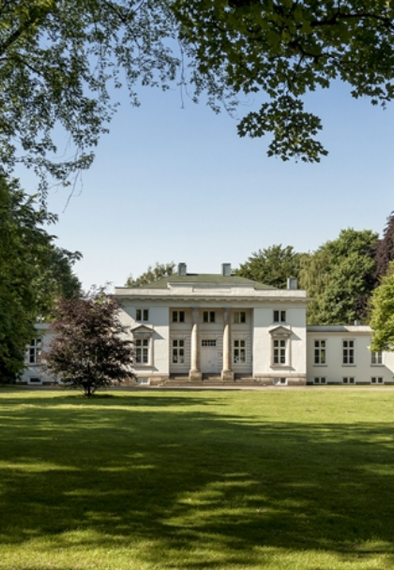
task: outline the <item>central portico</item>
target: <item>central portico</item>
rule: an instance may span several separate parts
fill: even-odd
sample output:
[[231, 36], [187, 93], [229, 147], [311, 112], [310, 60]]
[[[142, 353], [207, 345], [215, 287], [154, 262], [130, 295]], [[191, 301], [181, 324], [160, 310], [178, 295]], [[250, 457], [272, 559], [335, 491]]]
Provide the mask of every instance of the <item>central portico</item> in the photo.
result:
[[231, 274], [230, 264], [223, 264], [221, 274], [187, 274], [185, 264], [179, 264], [178, 273], [148, 285], [134, 288], [116, 288], [115, 297], [123, 304], [122, 321], [130, 332], [136, 346], [135, 369], [138, 378], [149, 378], [151, 384], [160, 383], [171, 377], [184, 377], [195, 383], [211, 376], [228, 383], [241, 378], [253, 378], [268, 384], [284, 380], [288, 383], [304, 384], [306, 380], [306, 340], [305, 311], [307, 301], [305, 291], [296, 289], [296, 282], [290, 280], [288, 289], [280, 290]]

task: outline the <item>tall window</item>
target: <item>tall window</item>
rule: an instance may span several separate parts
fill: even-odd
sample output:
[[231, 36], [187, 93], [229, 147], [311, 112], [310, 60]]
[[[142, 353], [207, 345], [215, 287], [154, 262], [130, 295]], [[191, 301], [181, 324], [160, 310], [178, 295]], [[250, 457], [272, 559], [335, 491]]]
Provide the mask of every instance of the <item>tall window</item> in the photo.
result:
[[178, 322], [182, 323], [185, 322], [185, 311], [172, 311], [172, 322]]
[[273, 344], [273, 363], [276, 365], [285, 365], [286, 363], [286, 340], [284, 339], [274, 339]]
[[234, 311], [233, 316], [233, 320], [234, 324], [237, 324], [246, 323], [246, 312], [244, 311]]
[[314, 343], [314, 364], [321, 365], [326, 364], [326, 341], [324, 340], [315, 340]]
[[343, 364], [346, 365], [353, 365], [355, 362], [354, 344], [354, 340], [343, 340]]
[[145, 322], [149, 320], [149, 310], [147, 309], [136, 309], [136, 321], [143, 322]]
[[274, 310], [273, 313], [273, 322], [277, 322], [279, 323], [286, 322], [286, 311], [284, 310]]
[[382, 352], [372, 352], [371, 355], [371, 364], [374, 365], [378, 365], [382, 364]]
[[215, 323], [215, 311], [203, 311], [203, 322], [206, 323]]
[[149, 339], [145, 338], [137, 338], [135, 341], [135, 359], [137, 364], [149, 364]]
[[29, 364], [36, 364], [39, 362], [41, 354], [41, 338], [36, 338], [32, 339], [28, 349], [29, 351], [28, 358]]
[[175, 364], [184, 364], [185, 362], [185, 351], [184, 340], [182, 339], [173, 339], [172, 344], [172, 362]]
[[238, 364], [245, 363], [246, 361], [246, 340], [240, 339], [235, 339], [234, 342], [233, 356], [233, 360], [234, 364]]

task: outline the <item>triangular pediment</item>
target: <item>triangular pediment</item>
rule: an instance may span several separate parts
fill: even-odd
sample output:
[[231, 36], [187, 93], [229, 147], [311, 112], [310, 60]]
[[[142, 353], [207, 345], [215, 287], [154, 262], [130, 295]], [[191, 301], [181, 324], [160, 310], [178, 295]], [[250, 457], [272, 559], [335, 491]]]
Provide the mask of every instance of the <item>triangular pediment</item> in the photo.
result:
[[154, 329], [145, 325], [138, 325], [132, 328], [131, 329], [131, 333], [134, 335], [138, 335], [143, 336], [147, 335], [151, 336], [154, 332]]
[[269, 330], [269, 332], [272, 336], [277, 337], [289, 337], [292, 333], [291, 329], [288, 328], [280, 325]]

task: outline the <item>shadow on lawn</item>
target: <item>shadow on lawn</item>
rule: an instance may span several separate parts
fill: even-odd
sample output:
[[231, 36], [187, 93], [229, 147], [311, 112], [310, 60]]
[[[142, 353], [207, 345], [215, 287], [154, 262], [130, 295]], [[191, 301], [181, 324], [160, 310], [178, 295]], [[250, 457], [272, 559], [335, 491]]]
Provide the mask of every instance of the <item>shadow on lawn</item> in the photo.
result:
[[[164, 568], [177, 566], [171, 561], [175, 553], [183, 552], [182, 567], [192, 570], [251, 564], [255, 560], [261, 564], [271, 556], [262, 546], [294, 551], [326, 550], [350, 560], [379, 552], [390, 553], [394, 566], [394, 447], [392, 426], [362, 423], [349, 424], [277, 423], [212, 413], [207, 404], [221, 405], [212, 394], [195, 398], [191, 395], [158, 397], [137, 395], [111, 399], [79, 400], [72, 396], [33, 399], [16, 413], [10, 405], [21, 406], [21, 399], [1, 398], [8, 407], [0, 410], [0, 425], [3, 430], [8, 415], [7, 438], [0, 444], [0, 541], [17, 543], [48, 535], [56, 546], [63, 549], [79, 544], [87, 548], [105, 545], [131, 548], [138, 543], [150, 545], [139, 551], [139, 556]], [[201, 553], [205, 551], [212, 553], [207, 560]]]

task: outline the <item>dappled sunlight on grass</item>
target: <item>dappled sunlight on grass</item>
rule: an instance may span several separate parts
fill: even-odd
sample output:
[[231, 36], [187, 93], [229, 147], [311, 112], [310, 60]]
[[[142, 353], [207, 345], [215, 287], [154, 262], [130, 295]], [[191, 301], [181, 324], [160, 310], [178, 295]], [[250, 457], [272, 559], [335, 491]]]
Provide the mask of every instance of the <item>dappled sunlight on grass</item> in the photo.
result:
[[0, 569], [35, 570], [39, 568], [117, 570], [131, 569], [248, 570], [267, 569], [353, 570], [386, 569], [394, 566], [394, 396], [386, 392], [287, 391], [225, 392], [118, 392], [111, 397], [88, 400], [63, 392], [0, 393]]

